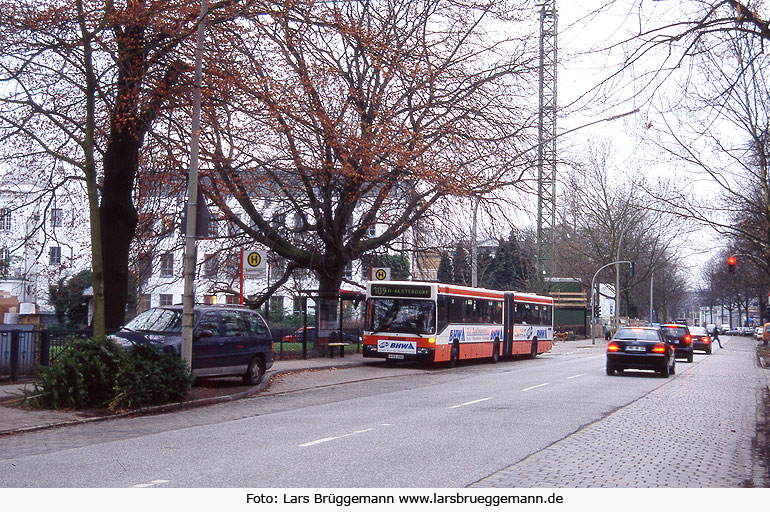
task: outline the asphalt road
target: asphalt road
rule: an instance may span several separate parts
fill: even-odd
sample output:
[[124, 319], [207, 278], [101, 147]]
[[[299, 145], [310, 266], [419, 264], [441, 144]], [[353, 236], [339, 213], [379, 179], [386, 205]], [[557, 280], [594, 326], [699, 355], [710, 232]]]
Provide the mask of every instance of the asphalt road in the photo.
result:
[[[605, 376], [603, 348], [557, 346], [552, 352], [535, 359], [465, 364], [453, 369], [426, 369], [408, 365], [389, 368], [379, 363], [357, 368], [302, 373], [284, 377], [266, 393], [250, 399], [164, 415], [122, 419], [0, 439], [0, 487], [358, 487], [377, 488], [414, 487], [463, 487], [477, 482], [541, 450], [642, 397], [670, 381], [643, 372], [627, 372], [623, 378]], [[678, 361], [678, 374], [693, 365]], [[707, 356], [696, 355], [695, 366]]]

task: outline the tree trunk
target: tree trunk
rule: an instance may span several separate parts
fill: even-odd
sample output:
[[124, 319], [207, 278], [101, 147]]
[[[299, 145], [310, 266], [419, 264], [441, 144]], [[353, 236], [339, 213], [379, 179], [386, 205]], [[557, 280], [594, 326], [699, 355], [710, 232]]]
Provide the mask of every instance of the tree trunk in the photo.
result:
[[128, 130], [114, 132], [104, 156], [104, 181], [100, 212], [102, 231], [102, 244], [104, 275], [105, 315], [105, 326], [108, 333], [116, 331], [124, 323], [128, 292], [128, 274], [129, 253], [138, 220], [138, 215], [132, 200], [134, 181], [138, 167], [138, 158], [140, 143]]

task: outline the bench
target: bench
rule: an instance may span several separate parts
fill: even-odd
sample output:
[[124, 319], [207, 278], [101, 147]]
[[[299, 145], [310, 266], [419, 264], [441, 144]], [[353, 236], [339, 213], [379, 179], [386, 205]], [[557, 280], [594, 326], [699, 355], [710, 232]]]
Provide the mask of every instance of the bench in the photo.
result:
[[339, 348], [340, 357], [344, 359], [344, 353], [345, 347], [350, 344], [349, 343], [341, 342], [335, 342], [331, 343], [328, 343], [330, 358], [334, 358], [334, 351], [335, 347]]

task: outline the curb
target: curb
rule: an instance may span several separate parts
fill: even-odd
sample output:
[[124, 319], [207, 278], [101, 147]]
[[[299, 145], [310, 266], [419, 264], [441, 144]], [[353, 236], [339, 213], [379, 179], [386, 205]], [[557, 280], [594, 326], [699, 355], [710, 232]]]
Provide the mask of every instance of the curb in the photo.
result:
[[277, 377], [286, 374], [304, 371], [326, 370], [340, 368], [362, 366], [365, 362], [351, 362], [353, 363], [334, 364], [305, 368], [287, 369], [270, 373], [269, 377], [251, 389], [233, 394], [182, 402], [177, 402], [153, 406], [102, 416], [98, 416], [80, 419], [62, 421], [51, 423], [5, 430], [0, 431], [0, 438], [16, 434], [21, 434], [53, 429], [63, 427], [108, 421], [128, 417], [159, 414], [200, 407], [233, 401], [250, 397], [257, 394], [270, 386]]

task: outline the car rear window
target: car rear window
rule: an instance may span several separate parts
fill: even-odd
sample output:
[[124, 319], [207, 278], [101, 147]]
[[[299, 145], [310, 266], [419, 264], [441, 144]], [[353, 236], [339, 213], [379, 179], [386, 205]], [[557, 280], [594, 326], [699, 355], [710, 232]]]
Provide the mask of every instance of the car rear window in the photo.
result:
[[657, 331], [646, 329], [619, 329], [614, 339], [623, 340], [634, 340], [657, 341], [661, 340], [659, 339]]
[[666, 337], [674, 337], [679, 338], [683, 337], [689, 333], [686, 327], [677, 327], [663, 326], [662, 331]]

